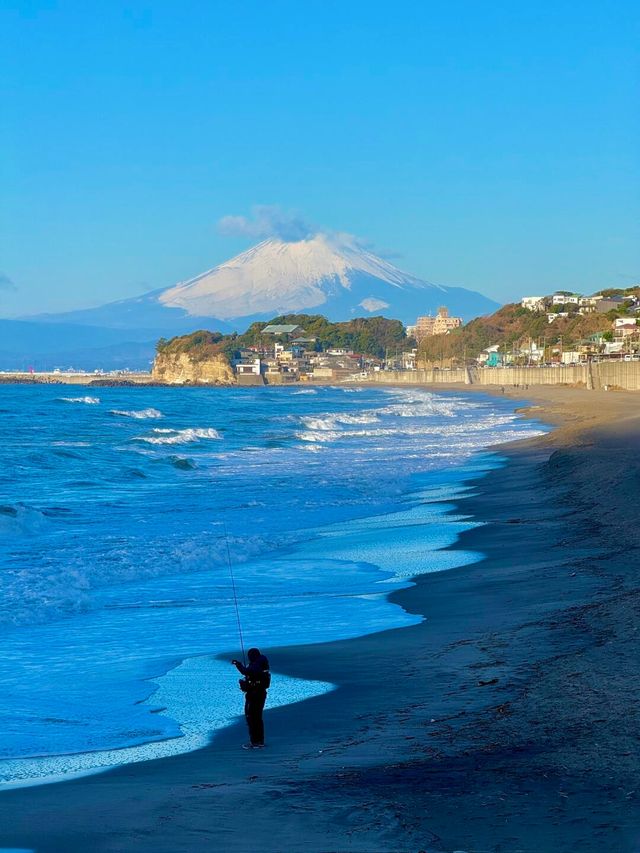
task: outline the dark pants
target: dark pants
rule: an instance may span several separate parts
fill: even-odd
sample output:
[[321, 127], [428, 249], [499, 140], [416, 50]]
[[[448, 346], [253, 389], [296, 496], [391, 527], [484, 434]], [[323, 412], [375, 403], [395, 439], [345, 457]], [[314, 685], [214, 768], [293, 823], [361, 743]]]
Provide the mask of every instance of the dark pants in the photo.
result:
[[264, 725], [262, 716], [267, 694], [265, 690], [258, 690], [245, 693], [245, 715], [247, 722], [249, 733], [251, 743], [255, 745], [264, 744]]

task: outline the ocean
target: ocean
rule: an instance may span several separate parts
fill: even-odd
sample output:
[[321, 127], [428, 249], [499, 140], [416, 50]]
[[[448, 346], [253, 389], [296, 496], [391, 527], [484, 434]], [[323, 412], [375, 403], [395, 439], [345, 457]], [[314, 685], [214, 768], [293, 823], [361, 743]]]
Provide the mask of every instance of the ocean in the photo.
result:
[[447, 548], [474, 522], [455, 513], [455, 499], [469, 491], [468, 480], [503, 463], [493, 445], [543, 432], [541, 425], [518, 419], [512, 401], [480, 395], [407, 388], [311, 387], [259, 388], [94, 388], [0, 385], [0, 625], [3, 653], [0, 663], [0, 785], [35, 784], [198, 748], [242, 713], [242, 697], [229, 659], [240, 654], [229, 562], [234, 575], [245, 643], [270, 649], [273, 677], [268, 706], [297, 702], [334, 688], [331, 684], [290, 678], [278, 671], [277, 646], [338, 640], [420, 621], [387, 600], [388, 592], [410, 584], [411, 576], [475, 562], [481, 555]]

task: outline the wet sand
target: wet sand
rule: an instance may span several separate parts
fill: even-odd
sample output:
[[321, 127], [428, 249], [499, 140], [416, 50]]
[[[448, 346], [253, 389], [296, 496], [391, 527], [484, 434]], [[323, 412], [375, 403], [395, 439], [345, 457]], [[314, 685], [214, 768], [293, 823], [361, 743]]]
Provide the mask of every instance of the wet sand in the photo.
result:
[[483, 552], [487, 557], [475, 565], [417, 578], [415, 586], [392, 595], [405, 609], [427, 616], [422, 624], [343, 642], [276, 650], [276, 670], [337, 683], [335, 692], [266, 713], [268, 748], [254, 753], [237, 749], [245, 736], [243, 725], [230, 727], [199, 752], [124, 767], [95, 777], [0, 793], [0, 845], [47, 851], [155, 851], [449, 851], [625, 853], [640, 850], [640, 594], [640, 394], [551, 387], [507, 392], [535, 403], [530, 415], [558, 425], [548, 436], [498, 448], [508, 463], [477, 481], [472, 495], [458, 502], [458, 510], [486, 524], [465, 533], [455, 547]]

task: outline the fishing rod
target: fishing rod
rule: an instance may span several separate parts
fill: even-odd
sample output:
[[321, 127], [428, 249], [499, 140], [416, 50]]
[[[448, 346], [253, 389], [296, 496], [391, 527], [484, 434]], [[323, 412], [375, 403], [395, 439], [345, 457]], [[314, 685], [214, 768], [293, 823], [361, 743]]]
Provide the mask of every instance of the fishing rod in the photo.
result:
[[243, 661], [243, 665], [246, 666], [246, 660], [242, 629], [240, 616], [234, 575], [232, 566], [229, 543], [229, 539], [226, 524], [226, 522], [223, 522], [223, 527], [225, 535], [227, 558], [228, 566], [232, 587], [239, 637]]

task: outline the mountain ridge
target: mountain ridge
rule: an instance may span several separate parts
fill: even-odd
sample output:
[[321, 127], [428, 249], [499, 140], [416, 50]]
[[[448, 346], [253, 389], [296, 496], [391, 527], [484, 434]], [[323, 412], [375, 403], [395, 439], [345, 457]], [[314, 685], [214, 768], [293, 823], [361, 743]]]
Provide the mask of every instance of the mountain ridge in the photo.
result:
[[123, 328], [153, 327], [170, 334], [187, 333], [194, 323], [214, 325], [221, 331], [241, 330], [254, 322], [281, 314], [319, 309], [334, 321], [347, 320], [360, 314], [383, 313], [410, 325], [419, 314], [434, 313], [442, 303], [465, 319], [495, 310], [498, 303], [475, 291], [434, 284], [407, 273], [365, 248], [348, 236], [335, 237], [319, 234], [294, 242], [271, 238], [202, 273], [167, 288], [156, 289], [140, 296], [109, 303], [96, 308], [25, 318], [49, 323], [62, 322]]

